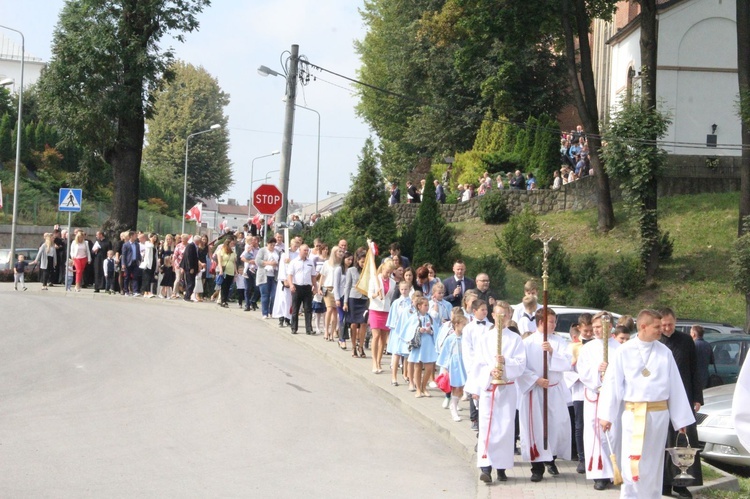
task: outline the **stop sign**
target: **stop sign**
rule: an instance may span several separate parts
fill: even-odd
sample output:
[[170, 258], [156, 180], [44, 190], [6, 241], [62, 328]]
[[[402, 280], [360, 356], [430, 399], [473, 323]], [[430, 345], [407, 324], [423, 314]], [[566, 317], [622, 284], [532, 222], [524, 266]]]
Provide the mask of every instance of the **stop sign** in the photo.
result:
[[269, 184], [262, 184], [253, 192], [252, 203], [258, 212], [263, 215], [274, 215], [282, 206], [283, 196], [281, 192], [275, 185]]

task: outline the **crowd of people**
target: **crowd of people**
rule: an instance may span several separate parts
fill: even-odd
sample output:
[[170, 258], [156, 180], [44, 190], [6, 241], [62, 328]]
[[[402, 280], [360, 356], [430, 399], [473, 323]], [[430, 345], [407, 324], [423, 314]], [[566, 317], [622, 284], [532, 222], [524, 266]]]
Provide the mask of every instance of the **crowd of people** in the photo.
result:
[[[567, 184], [594, 173], [590, 163], [588, 142], [583, 127], [579, 125], [576, 129], [561, 134], [560, 145], [560, 168], [553, 171], [553, 177], [552, 184], [547, 187], [556, 190]], [[474, 183], [461, 183], [456, 186], [457, 202], [465, 202], [475, 197], [482, 196], [495, 189], [534, 190], [545, 187], [538, 185], [537, 180], [533, 172], [529, 172], [524, 175], [519, 169], [514, 171], [496, 175], [495, 180], [487, 171]], [[407, 188], [406, 203], [421, 203], [426, 180], [422, 179], [418, 185], [409, 180], [406, 184]], [[451, 174], [450, 166], [444, 173], [441, 181], [435, 180], [435, 195], [438, 203], [443, 204], [447, 201], [446, 192]], [[401, 195], [398, 182], [391, 182], [389, 194], [389, 205], [401, 204]]]
[[[377, 265], [365, 247], [350, 251], [346, 239], [331, 246], [317, 239], [309, 245], [299, 235], [286, 240], [280, 231], [262, 245], [257, 236], [230, 232], [211, 242], [207, 236], [171, 235], [126, 231], [113, 243], [99, 230], [91, 240], [79, 229], [67, 249], [68, 235], [57, 227], [45, 236], [36, 258], [42, 270], [42, 290], [64, 281], [70, 291], [93, 285], [94, 293], [115, 293], [135, 297], [211, 301], [228, 308], [232, 296], [245, 311], [259, 310], [263, 319], [273, 319], [293, 334], [321, 335], [357, 359], [365, 359], [369, 348], [373, 374], [388, 372], [393, 389], [403, 384], [418, 398], [432, 398], [439, 387], [452, 420], [461, 422], [460, 403], [468, 400], [471, 429], [477, 432], [477, 461], [481, 481], [491, 484], [493, 467], [500, 482], [507, 480], [506, 470], [513, 468], [515, 453], [531, 465], [531, 482], [542, 481], [544, 474], [559, 475], [556, 458], [578, 460], [577, 472], [592, 480], [596, 490], [605, 490], [615, 478], [615, 465], [607, 456], [616, 454], [622, 467], [623, 497], [654, 497], [674, 491], [682, 497], [691, 497], [686, 487], [672, 487], [673, 466], [665, 462], [664, 447], [673, 446], [678, 432], [686, 432], [691, 442], [698, 442], [694, 414], [702, 405], [708, 364], [690, 336], [675, 330], [675, 314], [671, 309], [641, 311], [635, 320], [625, 315], [612, 325], [609, 313], [582, 314], [570, 330], [570, 342], [556, 333], [556, 314], [539, 303], [536, 282], [526, 282], [523, 301], [514, 307], [493, 292], [487, 272], [470, 279], [463, 261], [455, 261], [451, 275], [441, 281], [431, 263], [412, 264], [395, 242]], [[700, 460], [688, 471], [701, 483]]]

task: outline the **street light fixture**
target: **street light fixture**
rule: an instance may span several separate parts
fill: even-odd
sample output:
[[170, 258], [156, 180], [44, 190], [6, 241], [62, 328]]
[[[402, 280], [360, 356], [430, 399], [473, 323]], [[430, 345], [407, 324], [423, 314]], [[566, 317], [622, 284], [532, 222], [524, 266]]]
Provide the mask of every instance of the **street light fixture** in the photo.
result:
[[317, 140], [317, 156], [316, 179], [316, 187], [315, 208], [315, 212], [318, 213], [319, 209], [319, 184], [320, 162], [320, 150], [321, 128], [321, 117], [319, 112], [313, 109], [297, 104], [296, 103], [296, 107], [297, 107], [311, 111], [317, 114], [318, 121]]
[[23, 90], [23, 84], [25, 61], [25, 38], [22, 32], [4, 25], [0, 25], [1, 28], [18, 33], [21, 37], [22, 42], [21, 49], [21, 64], [20, 83], [18, 95], [18, 113], [17, 124], [16, 147], [15, 171], [11, 230], [10, 257], [9, 261], [12, 266], [15, 258], [17, 223], [19, 182], [20, 174], [20, 161], [22, 133]]
[[269, 183], [268, 182], [270, 175], [270, 174], [280, 172], [280, 169], [276, 169], [268, 172], [265, 177], [265, 183]]
[[221, 128], [221, 124], [213, 124], [209, 129], [187, 135], [186, 142], [185, 156], [184, 177], [183, 200], [182, 220], [181, 231], [183, 235], [185, 232], [185, 221], [186, 207], [187, 185], [188, 162], [189, 152], [189, 144], [190, 138], [199, 135], [210, 132], [217, 129]]
[[268, 66], [261, 65], [258, 69], [258, 74], [264, 77], [266, 77], [270, 75], [275, 76], [282, 76], [282, 74], [267, 67]]
[[[254, 177], [254, 164], [256, 160], [280, 154], [280, 151], [276, 150], [271, 152], [270, 154], [264, 155], [254, 158], [251, 163], [251, 196], [252, 194], [252, 186], [255, 182]], [[248, 203], [248, 218], [250, 218], [251, 210], [252, 203]]]

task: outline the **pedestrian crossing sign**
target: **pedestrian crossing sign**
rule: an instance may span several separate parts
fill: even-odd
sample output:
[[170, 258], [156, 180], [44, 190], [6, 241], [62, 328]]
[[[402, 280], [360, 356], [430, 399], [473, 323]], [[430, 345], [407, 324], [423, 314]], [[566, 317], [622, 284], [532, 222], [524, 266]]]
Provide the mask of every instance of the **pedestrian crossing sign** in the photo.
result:
[[62, 188], [59, 191], [59, 200], [58, 211], [63, 212], [81, 212], [82, 189]]

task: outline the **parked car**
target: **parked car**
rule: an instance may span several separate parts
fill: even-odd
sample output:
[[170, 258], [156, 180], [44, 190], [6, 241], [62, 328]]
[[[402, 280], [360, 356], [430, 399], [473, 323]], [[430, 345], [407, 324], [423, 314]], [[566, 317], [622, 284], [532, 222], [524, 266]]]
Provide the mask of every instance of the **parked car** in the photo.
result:
[[676, 321], [675, 330], [689, 334], [690, 330], [693, 325], [701, 325], [704, 329], [704, 333], [709, 334], [717, 333], [718, 334], [745, 334], [745, 331], [740, 327], [725, 323], [720, 323], [707, 321], [688, 319], [677, 319]]
[[25, 271], [26, 281], [39, 281], [39, 270], [38, 265], [34, 260], [38, 252], [38, 248], [16, 248], [16, 256], [11, 264], [9, 256], [10, 254], [10, 249], [0, 249], [0, 280], [5, 281], [13, 281], [13, 265], [17, 260], [17, 255], [23, 254], [26, 260], [30, 262]]
[[[550, 305], [550, 308], [554, 309], [557, 315], [557, 323], [555, 333], [564, 338], [570, 340], [569, 330], [572, 324], [577, 323], [580, 315], [584, 313], [590, 313], [592, 316], [602, 311], [598, 309], [570, 307], [555, 305]], [[615, 322], [620, 316], [620, 314], [610, 312]]]
[[699, 443], [703, 448], [702, 456], [707, 459], [713, 460], [737, 466], [750, 466], [750, 452], [742, 446], [735, 431], [731, 414], [733, 395], [736, 384], [732, 383], [704, 390], [704, 404], [696, 415]]
[[741, 367], [744, 362], [750, 347], [750, 335], [731, 335], [718, 333], [704, 334], [704, 340], [708, 342], [712, 347], [715, 365], [709, 366], [709, 374], [715, 374], [719, 376], [724, 384], [730, 384], [736, 382]]

